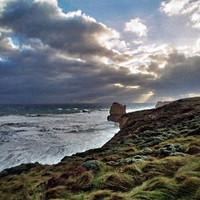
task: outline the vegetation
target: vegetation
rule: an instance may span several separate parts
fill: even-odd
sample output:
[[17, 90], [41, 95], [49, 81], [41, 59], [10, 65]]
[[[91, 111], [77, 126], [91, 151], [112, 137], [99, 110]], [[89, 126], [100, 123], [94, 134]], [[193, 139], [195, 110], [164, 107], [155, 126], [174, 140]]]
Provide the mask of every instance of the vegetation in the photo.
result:
[[39, 163], [25, 164], [12, 168], [3, 170], [0, 174], [0, 199], [4, 200], [92, 200], [153, 200], [195, 200], [200, 199], [200, 98], [190, 98], [176, 101], [160, 108], [143, 111], [139, 111], [127, 114], [129, 119], [123, 128], [106, 144], [102, 148], [94, 149], [63, 158], [61, 162], [55, 165], [40, 165]]

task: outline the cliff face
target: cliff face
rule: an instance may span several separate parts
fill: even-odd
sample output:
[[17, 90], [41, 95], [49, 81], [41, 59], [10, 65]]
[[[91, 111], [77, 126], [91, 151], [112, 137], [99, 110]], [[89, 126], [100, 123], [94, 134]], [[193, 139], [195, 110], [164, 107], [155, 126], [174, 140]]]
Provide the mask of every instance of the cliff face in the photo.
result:
[[[156, 109], [152, 109], [141, 111], [137, 111], [132, 113], [128, 113], [122, 116], [122, 120], [121, 129], [110, 142], [112, 143], [117, 140], [117, 138], [121, 137], [121, 139], [126, 138], [127, 141], [128, 137], [136, 145], [138, 145], [138, 140], [142, 140], [143, 145], [148, 147], [148, 143], [144, 142], [147, 140], [149, 141], [155, 138], [165, 141], [171, 137], [181, 137], [185, 134], [182, 133], [188, 133], [192, 130], [187, 126], [183, 126], [189, 123], [191, 127], [196, 126], [192, 124], [200, 123], [199, 118], [200, 120], [200, 98], [192, 98], [190, 99], [183, 99], [176, 101]], [[173, 135], [172, 133], [177, 133]], [[161, 142], [159, 140], [158, 144]]]
[[91, 200], [100, 199], [141, 200], [145, 199], [150, 200], [183, 200], [200, 199], [200, 102], [200, 98], [190, 98], [176, 101], [156, 109], [147, 110], [128, 113], [123, 116], [124, 121], [120, 131], [108, 142], [102, 148], [92, 149], [83, 153], [78, 153], [72, 156], [66, 157], [56, 165], [48, 166], [44, 166], [37, 163], [33, 164], [26, 164], [10, 169], [5, 170], [0, 173], [0, 199], [18, 200], [25, 199], [70, 199], [75, 200], [82, 199]]

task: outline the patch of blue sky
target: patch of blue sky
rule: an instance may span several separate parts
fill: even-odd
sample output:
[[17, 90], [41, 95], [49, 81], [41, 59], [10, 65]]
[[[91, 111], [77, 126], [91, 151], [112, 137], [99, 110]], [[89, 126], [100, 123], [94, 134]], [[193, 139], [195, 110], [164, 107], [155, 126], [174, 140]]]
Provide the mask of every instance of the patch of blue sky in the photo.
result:
[[0, 62], [3, 63], [8, 61], [8, 58], [4, 56], [0, 56]]
[[74, 11], [81, 10], [85, 13], [98, 19], [102, 19], [102, 21], [107, 20], [109, 16], [109, 18], [114, 20], [117, 17], [126, 18], [130, 18], [135, 17], [139, 15], [148, 15], [158, 9], [162, 0], [158, 0], [154, 1], [150, 0], [142, 0], [144, 1], [138, 0], [102, 0], [98, 1], [90, 0], [59, 0], [58, 3], [59, 6], [62, 7], [64, 12]]
[[10, 36], [14, 45], [17, 46], [21, 45], [20, 44], [19, 38], [13, 35], [11, 36]]
[[158, 12], [160, 4], [161, 4], [162, 0], [158, 0], [154, 1], [150, 0], [142, 0], [144, 1], [138, 0], [101, 0], [97, 1], [91, 0], [58, 0], [58, 4], [60, 8], [61, 6], [64, 13], [80, 10], [84, 13], [95, 18], [98, 22], [102, 22], [103, 23], [109, 27], [119, 30], [123, 28], [124, 24], [132, 19], [136, 18], [140, 18], [144, 20], [150, 16], [151, 15], [155, 14], [155, 12]]

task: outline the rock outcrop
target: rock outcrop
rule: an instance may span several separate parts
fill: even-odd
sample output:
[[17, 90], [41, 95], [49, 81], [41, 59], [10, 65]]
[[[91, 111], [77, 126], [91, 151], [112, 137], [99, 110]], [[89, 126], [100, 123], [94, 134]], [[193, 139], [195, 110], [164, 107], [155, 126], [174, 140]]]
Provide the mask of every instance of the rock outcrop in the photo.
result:
[[111, 107], [110, 110], [109, 114], [110, 112], [110, 114], [107, 118], [108, 121], [111, 121], [118, 122], [119, 118], [123, 115], [126, 114], [126, 105], [122, 105], [116, 102], [114, 102]]
[[128, 120], [129, 118], [129, 116], [125, 115], [123, 116], [118, 119], [119, 125], [120, 130], [121, 130]]

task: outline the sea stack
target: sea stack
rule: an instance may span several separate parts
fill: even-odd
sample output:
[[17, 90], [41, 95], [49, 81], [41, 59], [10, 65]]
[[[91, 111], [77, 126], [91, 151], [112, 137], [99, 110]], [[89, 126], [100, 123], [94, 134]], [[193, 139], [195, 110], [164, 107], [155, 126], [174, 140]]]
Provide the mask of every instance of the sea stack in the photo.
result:
[[116, 102], [114, 102], [111, 107], [110, 110], [109, 114], [110, 112], [110, 114], [107, 118], [108, 121], [118, 122], [119, 118], [123, 115], [126, 114], [126, 105], [122, 105]]

